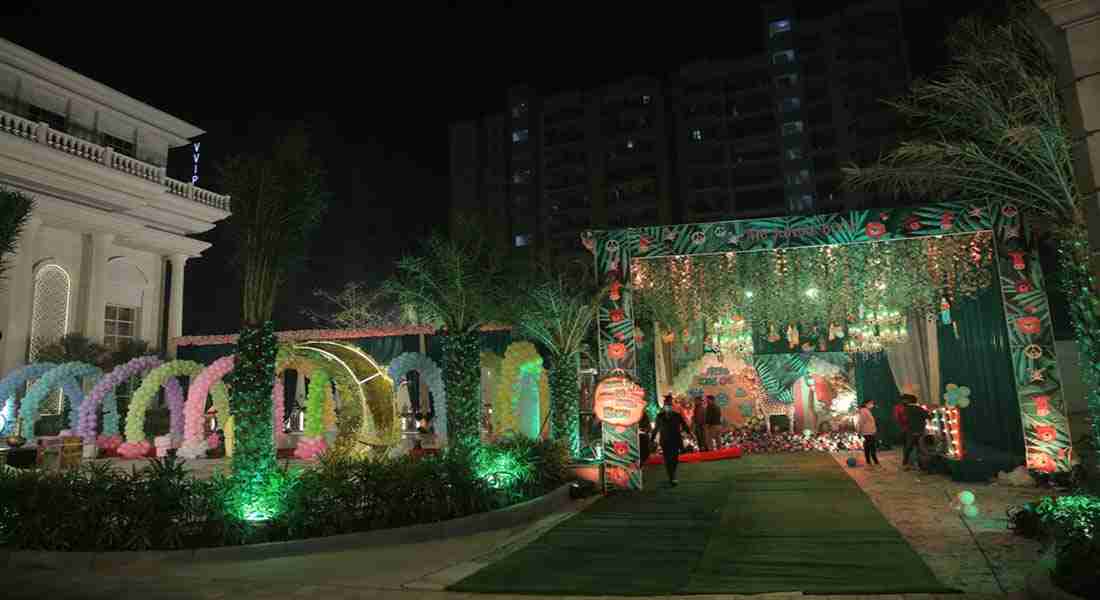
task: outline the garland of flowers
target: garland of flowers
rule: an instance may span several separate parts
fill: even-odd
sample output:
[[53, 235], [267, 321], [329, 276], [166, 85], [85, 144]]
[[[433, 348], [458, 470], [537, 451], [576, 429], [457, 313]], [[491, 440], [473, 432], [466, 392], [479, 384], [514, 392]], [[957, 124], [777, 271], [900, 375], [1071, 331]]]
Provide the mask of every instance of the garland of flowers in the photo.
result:
[[44, 373], [29, 390], [22, 402], [20, 412], [23, 428], [22, 436], [29, 439], [34, 437], [34, 425], [38, 417], [40, 401], [60, 386], [63, 392], [63, 397], [69, 402], [69, 428], [75, 430], [79, 427], [79, 408], [85, 398], [79, 382], [83, 377], [99, 377], [103, 373], [98, 367], [80, 362], [70, 362], [58, 366]]
[[[162, 361], [156, 356], [150, 355], [135, 358], [115, 368], [97, 382], [80, 408], [80, 421], [75, 433], [87, 440], [94, 440], [97, 435], [97, 426], [96, 409], [102, 404], [104, 428], [104, 436], [113, 437], [119, 433], [118, 424], [119, 418], [115, 396], [115, 389], [127, 381], [161, 365]], [[174, 431], [177, 419], [174, 411], [171, 417]], [[182, 421], [180, 431], [182, 434]]]
[[441, 440], [448, 440], [448, 421], [447, 396], [442, 372], [436, 363], [427, 356], [414, 352], [408, 352], [395, 357], [388, 368], [388, 373], [391, 379], [398, 381], [405, 377], [409, 371], [416, 371], [429, 390], [433, 400], [433, 409], [435, 413], [433, 424], [438, 435]]
[[500, 369], [501, 373], [494, 402], [494, 432], [498, 435], [520, 432], [520, 428], [517, 421], [518, 403], [523, 400], [523, 375], [525, 370], [529, 372], [533, 370], [538, 372], [541, 399], [536, 400], [540, 405], [540, 425], [549, 407], [549, 385], [547, 381], [544, 391], [542, 383], [546, 376], [542, 358], [533, 344], [529, 342], [515, 342], [507, 347]]
[[735, 314], [745, 316], [750, 322], [785, 329], [788, 325], [817, 326], [841, 325], [859, 321], [864, 310], [885, 307], [904, 313], [939, 314], [944, 298], [951, 304], [956, 298], [972, 296], [993, 283], [991, 232], [980, 232], [972, 235], [922, 238], [900, 242], [879, 242], [703, 256], [688, 256], [636, 261], [633, 267], [634, 288], [639, 292], [639, 303], [674, 332], [698, 321], [712, 323]]

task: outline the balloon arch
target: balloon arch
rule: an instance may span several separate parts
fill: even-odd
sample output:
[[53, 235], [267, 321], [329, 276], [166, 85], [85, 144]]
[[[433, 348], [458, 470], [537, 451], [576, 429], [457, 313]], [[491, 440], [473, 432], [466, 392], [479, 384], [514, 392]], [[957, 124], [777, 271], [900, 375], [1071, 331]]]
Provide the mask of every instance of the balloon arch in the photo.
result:
[[[227, 454], [231, 455], [233, 442], [231, 393], [223, 378], [234, 369], [235, 356], [221, 357], [209, 365], [187, 360], [165, 361], [155, 355], [135, 358], [105, 374], [97, 367], [75, 361], [59, 365], [45, 362], [23, 366], [0, 378], [0, 408], [5, 434], [14, 431], [15, 406], [22, 421], [20, 434], [32, 439], [42, 400], [59, 387], [70, 408], [70, 430], [89, 444], [96, 442], [101, 414], [103, 435], [118, 436], [120, 423], [116, 401], [116, 387], [137, 377], [142, 380], [132, 395], [125, 421], [126, 442], [117, 448], [121, 456], [132, 457], [146, 456], [152, 448], [143, 425], [150, 403], [160, 389], [164, 388], [170, 413], [169, 436], [182, 457], [193, 458], [204, 456], [208, 445], [203, 437], [205, 409], [212, 402], [219, 425], [225, 433]], [[393, 393], [394, 383], [387, 370], [356, 345], [339, 341], [317, 340], [280, 345], [273, 391], [273, 423], [277, 442], [284, 438], [282, 424], [284, 411], [282, 374], [289, 370], [297, 372], [303, 382], [310, 380], [307, 426], [297, 457], [313, 458], [327, 447], [323, 434], [336, 431], [336, 443], [355, 453], [386, 451], [400, 439], [400, 423]], [[423, 371], [429, 380], [440, 379], [427, 365], [404, 360], [401, 364]], [[33, 382], [23, 400], [17, 403], [17, 395], [29, 382]], [[80, 382], [95, 381], [86, 397]], [[185, 394], [180, 378], [190, 380]]]

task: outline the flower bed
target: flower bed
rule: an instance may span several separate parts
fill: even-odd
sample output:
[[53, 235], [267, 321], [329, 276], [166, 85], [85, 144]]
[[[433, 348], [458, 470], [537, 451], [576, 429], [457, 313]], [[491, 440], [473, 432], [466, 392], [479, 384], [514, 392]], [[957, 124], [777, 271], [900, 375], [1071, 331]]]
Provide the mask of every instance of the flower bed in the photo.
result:
[[269, 487], [279, 508], [278, 514], [263, 523], [249, 522], [241, 512], [241, 499], [235, 498], [228, 479], [217, 475], [205, 480], [188, 475], [179, 461], [172, 458], [151, 460], [144, 469], [125, 472], [100, 463], [66, 473], [3, 470], [0, 474], [0, 543], [13, 549], [91, 551], [199, 548], [298, 539], [389, 528], [452, 519], [506, 506], [547, 493], [565, 481], [568, 454], [559, 443], [513, 440], [498, 445], [448, 451], [435, 456], [375, 461], [328, 453], [315, 465], [296, 471], [281, 471]]
[[1059, 588], [1083, 598], [1100, 598], [1100, 497], [1085, 495], [1067, 495], [1045, 498], [1037, 502], [1026, 504], [1010, 512], [1010, 526], [1018, 535], [1043, 540], [1052, 546], [1056, 560], [1056, 565], [1051, 575], [1052, 580]]

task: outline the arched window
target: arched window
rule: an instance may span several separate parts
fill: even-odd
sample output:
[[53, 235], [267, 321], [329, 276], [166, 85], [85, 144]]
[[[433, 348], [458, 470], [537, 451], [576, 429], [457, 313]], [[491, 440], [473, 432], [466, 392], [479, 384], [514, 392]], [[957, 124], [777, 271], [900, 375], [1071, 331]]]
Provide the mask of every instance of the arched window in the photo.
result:
[[[29, 362], [34, 363], [40, 350], [45, 346], [59, 339], [68, 332], [70, 306], [71, 282], [69, 274], [61, 267], [55, 264], [48, 264], [41, 267], [35, 275], [30, 334]], [[60, 394], [57, 401], [42, 405], [42, 414], [56, 414], [60, 409]]]

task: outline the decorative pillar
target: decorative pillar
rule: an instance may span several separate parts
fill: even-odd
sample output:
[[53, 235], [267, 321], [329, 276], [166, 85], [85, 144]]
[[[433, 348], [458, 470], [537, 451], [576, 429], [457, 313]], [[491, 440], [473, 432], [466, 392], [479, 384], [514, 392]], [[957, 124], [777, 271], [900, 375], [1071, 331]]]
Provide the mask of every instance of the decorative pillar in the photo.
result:
[[175, 254], [169, 257], [172, 266], [171, 275], [171, 285], [169, 306], [168, 335], [169, 340], [182, 336], [184, 278], [185, 266], [189, 256], [182, 254]]
[[3, 362], [0, 369], [0, 375], [6, 374], [12, 370], [25, 364], [29, 343], [30, 325], [33, 306], [34, 274], [33, 270], [38, 236], [42, 223], [40, 218], [33, 216], [28, 219], [18, 243], [14, 256], [10, 258], [12, 266], [8, 273], [8, 279], [4, 284], [8, 293], [8, 309], [3, 329], [3, 337], [0, 341], [3, 349], [2, 356]]
[[102, 342], [104, 334], [105, 320], [105, 300], [107, 283], [107, 260], [116, 235], [108, 233], [93, 233], [87, 248], [88, 256], [85, 262], [85, 270], [81, 274], [81, 279], [86, 282], [87, 293], [85, 306], [83, 331], [86, 336], [95, 341]]

